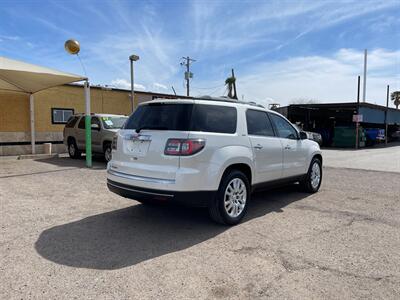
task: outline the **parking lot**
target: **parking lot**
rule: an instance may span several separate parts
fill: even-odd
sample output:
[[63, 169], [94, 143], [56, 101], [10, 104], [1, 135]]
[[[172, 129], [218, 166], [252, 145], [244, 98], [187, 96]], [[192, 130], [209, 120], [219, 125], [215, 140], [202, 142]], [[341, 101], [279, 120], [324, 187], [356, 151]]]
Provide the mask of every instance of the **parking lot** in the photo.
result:
[[[213, 299], [218, 298], [235, 299], [284, 298], [288, 299], [341, 298], [400, 299], [400, 187], [399, 146], [386, 149], [385, 155], [371, 153], [368, 160], [375, 162], [372, 166], [357, 160], [366, 158], [363, 152], [345, 151], [338, 154], [328, 152], [321, 191], [313, 195], [299, 192], [296, 185], [255, 194], [244, 222], [234, 227], [220, 226], [209, 220], [206, 210], [165, 206], [146, 206], [110, 193], [105, 184], [105, 162], [95, 161], [93, 169], [86, 169], [84, 159], [72, 160], [66, 157], [36, 160], [0, 160], [1, 235], [0, 240], [0, 299], [58, 298], [121, 299], [185, 299], [192, 298]], [[382, 169], [384, 163], [391, 167]]]

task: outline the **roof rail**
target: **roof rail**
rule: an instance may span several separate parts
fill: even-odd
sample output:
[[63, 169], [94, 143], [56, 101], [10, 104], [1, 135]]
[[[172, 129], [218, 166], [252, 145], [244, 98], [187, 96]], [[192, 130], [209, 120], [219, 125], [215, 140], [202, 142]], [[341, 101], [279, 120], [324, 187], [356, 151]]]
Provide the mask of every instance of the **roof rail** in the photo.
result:
[[216, 101], [232, 103], [235, 103], [249, 105], [262, 108], [267, 109], [266, 107], [253, 101], [248, 102], [244, 101], [242, 101], [226, 97], [227, 96], [215, 97], [210, 96], [206, 95], [202, 95], [204, 96], [200, 96], [188, 98], [180, 98], [178, 95], [177, 97], [173, 99], [167, 98], [153, 99], [154, 101], [161, 100], [197, 100]]
[[265, 109], [265, 107], [263, 105], [255, 103], [256, 102], [250, 101], [251, 102], [240, 101], [235, 99], [229, 98], [225, 96], [219, 97], [212, 97], [207, 95], [203, 95], [205, 96], [193, 97], [194, 100], [203, 100], [214, 101], [218, 101], [234, 103], [245, 104], [259, 107]]
[[248, 104], [259, 107], [264, 108], [266, 108], [264, 106], [255, 102], [251, 101], [252, 102], [247, 102]]
[[215, 97], [207, 95], [202, 95], [204, 96], [193, 97], [197, 99], [207, 100], [224, 101], [234, 102], [238, 102], [238, 100], [234, 99], [224, 96]]

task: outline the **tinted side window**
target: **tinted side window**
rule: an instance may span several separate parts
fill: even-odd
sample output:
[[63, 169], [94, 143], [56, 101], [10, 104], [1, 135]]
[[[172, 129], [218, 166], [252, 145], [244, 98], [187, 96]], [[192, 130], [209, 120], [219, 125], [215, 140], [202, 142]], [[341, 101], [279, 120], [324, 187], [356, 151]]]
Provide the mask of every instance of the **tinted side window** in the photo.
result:
[[85, 116], [82, 116], [78, 125], [78, 128], [83, 129], [85, 129]]
[[269, 114], [277, 130], [278, 135], [282, 138], [295, 139], [298, 137], [297, 132], [291, 124], [280, 116], [270, 113], [272, 114]]
[[236, 108], [232, 107], [224, 106], [210, 105], [196, 104], [192, 116], [192, 123], [191, 130], [194, 131], [212, 132], [221, 133], [236, 133], [237, 116], [237, 112]]
[[270, 121], [266, 112], [259, 111], [255, 110], [247, 110], [246, 113], [247, 126], [247, 130], [249, 135], [270, 136], [274, 136], [272, 125]]
[[69, 128], [73, 128], [77, 122], [79, 118], [80, 117], [74, 116], [72, 116], [72, 118], [71, 116], [67, 122], [66, 127]]
[[100, 130], [101, 127], [100, 122], [100, 121], [97, 117], [92, 117], [91, 120], [91, 124], [97, 124]]

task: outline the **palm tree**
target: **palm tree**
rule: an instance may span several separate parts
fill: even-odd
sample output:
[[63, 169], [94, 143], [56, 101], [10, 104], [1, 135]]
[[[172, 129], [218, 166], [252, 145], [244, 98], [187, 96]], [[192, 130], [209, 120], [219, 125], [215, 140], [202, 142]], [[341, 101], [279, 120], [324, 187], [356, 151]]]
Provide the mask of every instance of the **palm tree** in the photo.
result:
[[400, 91], [395, 91], [391, 93], [391, 99], [396, 107], [396, 109], [398, 109], [400, 104]]
[[225, 81], [225, 85], [229, 86], [228, 87], [228, 97], [232, 99], [234, 99], [238, 96], [235, 95], [234, 87], [234, 84], [236, 79], [233, 77], [228, 77]]
[[236, 88], [236, 79], [234, 75], [234, 71], [232, 68], [232, 76], [227, 78], [225, 81], [225, 85], [229, 86], [228, 87], [228, 96], [229, 98], [238, 100]]

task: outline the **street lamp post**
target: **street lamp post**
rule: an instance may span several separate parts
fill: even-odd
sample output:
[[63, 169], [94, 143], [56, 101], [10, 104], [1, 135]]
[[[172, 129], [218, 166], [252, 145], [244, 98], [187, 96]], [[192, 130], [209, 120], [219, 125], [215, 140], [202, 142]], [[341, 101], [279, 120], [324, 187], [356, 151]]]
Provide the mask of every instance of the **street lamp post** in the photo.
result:
[[139, 60], [139, 56], [135, 55], [131, 55], [129, 58], [130, 62], [131, 80], [131, 112], [133, 112], [135, 108], [134, 105], [134, 75], [133, 62]]

